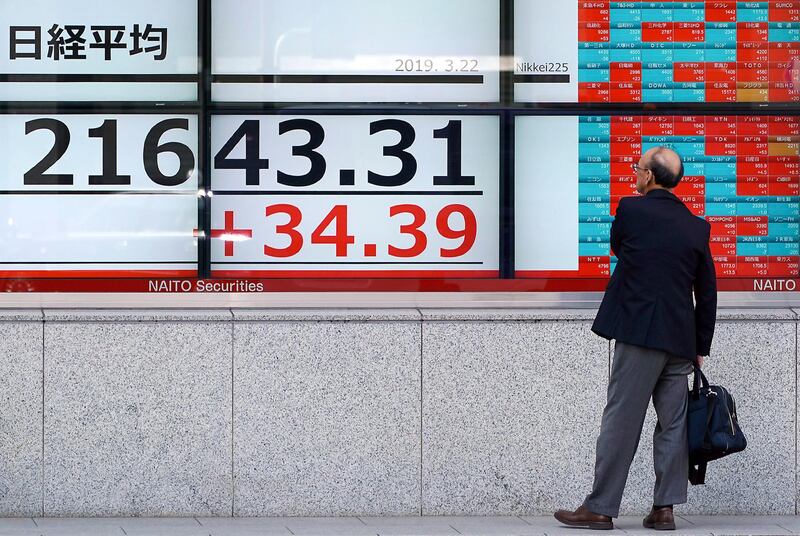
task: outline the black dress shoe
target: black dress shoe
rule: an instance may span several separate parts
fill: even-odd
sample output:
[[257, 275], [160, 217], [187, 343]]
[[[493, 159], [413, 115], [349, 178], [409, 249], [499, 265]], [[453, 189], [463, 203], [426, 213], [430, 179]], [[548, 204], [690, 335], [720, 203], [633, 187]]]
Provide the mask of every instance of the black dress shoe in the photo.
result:
[[646, 528], [651, 528], [657, 530], [674, 530], [676, 529], [672, 507], [665, 507], [657, 509], [653, 506], [647, 517], [643, 521], [643, 526]]
[[591, 512], [582, 504], [576, 511], [559, 510], [553, 515], [558, 521], [568, 526], [584, 528], [600, 530], [610, 530], [614, 528], [611, 517]]

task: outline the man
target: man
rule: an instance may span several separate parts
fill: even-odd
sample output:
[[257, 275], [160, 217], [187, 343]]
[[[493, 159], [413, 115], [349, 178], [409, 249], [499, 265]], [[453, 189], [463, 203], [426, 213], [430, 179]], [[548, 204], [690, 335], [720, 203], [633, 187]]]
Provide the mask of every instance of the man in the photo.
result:
[[644, 520], [644, 527], [666, 530], [675, 528], [672, 505], [687, 502], [688, 444], [686, 425], [688, 397], [687, 377], [693, 370], [693, 362], [703, 366], [703, 356], [709, 356], [716, 316], [716, 284], [715, 269], [709, 246], [710, 224], [694, 215], [672, 192], [683, 176], [683, 165], [678, 154], [668, 148], [658, 147], [646, 152], [633, 167], [636, 173], [636, 189], [641, 195], [622, 199], [612, 224], [610, 242], [618, 261], [591, 330], [601, 336], [616, 340], [606, 404], [597, 441], [593, 490], [576, 511], [560, 510], [554, 514], [560, 522], [572, 526], [596, 529], [613, 529], [612, 518], [617, 517], [630, 466], [637, 448], [651, 395], [659, 419], [653, 437], [655, 481], [653, 508]]

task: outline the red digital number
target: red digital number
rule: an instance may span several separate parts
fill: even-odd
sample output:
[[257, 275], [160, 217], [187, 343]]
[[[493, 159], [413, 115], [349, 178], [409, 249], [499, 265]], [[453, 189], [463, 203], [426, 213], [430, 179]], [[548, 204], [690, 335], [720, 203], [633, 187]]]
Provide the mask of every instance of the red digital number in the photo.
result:
[[279, 258], [286, 258], [294, 256], [301, 251], [303, 244], [303, 238], [301, 233], [296, 230], [302, 220], [302, 215], [300, 209], [296, 206], [285, 204], [277, 204], [266, 207], [266, 217], [278, 214], [285, 214], [289, 216], [289, 222], [285, 224], [276, 226], [277, 233], [286, 235], [290, 237], [290, 244], [285, 248], [274, 248], [264, 244], [264, 252], [267, 256]]
[[[437, 217], [437, 228], [440, 234], [445, 238], [452, 240], [456, 240], [461, 239], [463, 243], [454, 249], [440, 249], [441, 256], [445, 258], [451, 258], [463, 256], [471, 250], [477, 238], [477, 223], [475, 215], [466, 205], [455, 204], [444, 207]], [[450, 217], [454, 214], [460, 214], [464, 220], [464, 228], [460, 230], [454, 229], [450, 226]]]
[[[347, 220], [348, 217], [346, 205], [336, 205], [317, 228], [313, 231], [311, 241], [314, 244], [334, 244], [336, 247], [336, 257], [346, 257], [348, 252], [348, 245], [355, 243], [355, 237], [347, 234], [348, 229]], [[327, 235], [323, 234], [328, 228], [335, 221], [335, 234], [331, 235]]]
[[[473, 248], [477, 237], [477, 223], [475, 215], [469, 207], [459, 204], [445, 206], [438, 214], [436, 220], [436, 227], [441, 236], [449, 240], [461, 240], [460, 244], [452, 249], [440, 248], [442, 258], [452, 258], [464, 256]], [[356, 243], [355, 236], [348, 234], [348, 206], [336, 204], [311, 234], [311, 244], [331, 244], [336, 247], [336, 257], [347, 257], [349, 246]], [[404, 204], [390, 207], [390, 217], [407, 214], [412, 216], [412, 222], [400, 226], [400, 234], [412, 236], [414, 241], [410, 248], [405, 248], [389, 245], [388, 250], [390, 256], [398, 258], [413, 258], [422, 255], [428, 246], [428, 238], [422, 228], [427, 219], [426, 211], [418, 205]], [[290, 218], [287, 223], [276, 226], [276, 232], [289, 237], [290, 243], [286, 248], [275, 248], [265, 244], [264, 251], [265, 255], [276, 258], [287, 258], [299, 254], [304, 244], [303, 235], [296, 229], [302, 221], [302, 212], [297, 206], [286, 204], [277, 204], [266, 207], [266, 217], [285, 214]], [[463, 221], [463, 226], [454, 226], [451, 221], [453, 215], [459, 215]], [[326, 234], [333, 224], [334, 228], [332, 233]]]
[[426, 215], [424, 209], [416, 205], [405, 204], [390, 207], [390, 216], [393, 217], [402, 214], [411, 214], [414, 218], [412, 223], [400, 227], [400, 233], [413, 236], [415, 241], [412, 247], [405, 249], [389, 245], [388, 251], [390, 256], [401, 258], [409, 258], [421, 255], [425, 250], [427, 246], [427, 237], [420, 229], [426, 220]]

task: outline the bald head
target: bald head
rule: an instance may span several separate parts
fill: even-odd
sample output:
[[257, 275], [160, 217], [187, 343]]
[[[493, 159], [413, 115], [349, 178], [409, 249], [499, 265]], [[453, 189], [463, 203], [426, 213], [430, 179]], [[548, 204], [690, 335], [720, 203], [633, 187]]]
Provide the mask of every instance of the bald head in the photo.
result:
[[683, 177], [684, 170], [682, 161], [679, 155], [672, 149], [665, 147], [656, 147], [647, 151], [643, 156], [644, 165], [652, 171], [657, 184], [669, 189], [675, 188]]

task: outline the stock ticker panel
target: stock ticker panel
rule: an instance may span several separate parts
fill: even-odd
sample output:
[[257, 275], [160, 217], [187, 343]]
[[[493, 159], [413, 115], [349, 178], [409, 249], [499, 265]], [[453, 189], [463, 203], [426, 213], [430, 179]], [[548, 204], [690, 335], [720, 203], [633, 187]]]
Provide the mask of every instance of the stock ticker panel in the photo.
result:
[[[565, 2], [550, 7], [545, 0], [517, 0], [515, 4], [515, 86], [517, 102], [618, 103], [737, 103], [800, 102], [800, 1], [771, 1], [757, 2], [715, 1], [616, 2], [596, 1]], [[552, 27], [562, 30], [554, 34]]]
[[800, 64], [800, 1], [772, 1], [766, 2], [706, 1], [695, 2], [582, 2], [579, 11], [579, 102], [799, 102], [800, 94], [795, 85]]
[[[529, 117], [517, 118], [517, 205], [529, 203], [542, 189], [559, 202], [559, 210], [548, 213], [544, 205], [537, 215], [522, 214], [517, 224], [517, 277], [549, 277], [608, 278], [618, 262], [609, 248], [610, 227], [621, 197], [636, 195], [633, 165], [645, 151], [656, 146], [672, 146], [685, 160], [685, 176], [675, 192], [696, 216], [705, 218], [711, 225], [711, 249], [720, 279], [797, 278], [800, 259], [800, 116], [714, 116], [623, 116]], [[541, 162], [549, 153], [554, 163], [538, 172], [533, 162]], [[553, 236], [536, 241], [549, 228]], [[577, 185], [569, 180], [577, 174]]]

